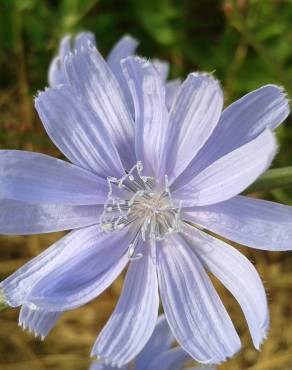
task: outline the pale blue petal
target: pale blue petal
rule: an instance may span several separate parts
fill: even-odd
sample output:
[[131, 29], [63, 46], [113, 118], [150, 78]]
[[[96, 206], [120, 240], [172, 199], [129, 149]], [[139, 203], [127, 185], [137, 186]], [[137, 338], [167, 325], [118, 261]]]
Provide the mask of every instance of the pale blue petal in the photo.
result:
[[115, 75], [118, 69], [118, 74], [122, 72], [121, 70], [120, 63], [121, 59], [134, 55], [135, 51], [138, 46], [138, 41], [131, 36], [130, 35], [126, 35], [119, 39], [118, 41], [113, 47], [110, 52], [107, 58], [107, 62]]
[[[117, 367], [113, 367], [109, 365], [107, 365], [101, 362], [95, 362], [93, 363], [92, 363], [89, 369], [90, 370], [117, 370], [118, 368]], [[120, 370], [128, 370], [128, 367], [126, 366], [124, 366], [118, 369]]]
[[185, 210], [185, 217], [192, 222], [235, 242], [254, 248], [275, 251], [283, 251], [292, 249], [292, 207], [268, 201], [241, 196], [237, 196], [224, 202], [204, 207], [193, 207]]
[[145, 171], [146, 176], [153, 176], [159, 181], [165, 173], [165, 147], [167, 139], [168, 125], [168, 115], [165, 103], [165, 90], [161, 80], [156, 70], [152, 64], [144, 59], [136, 57], [128, 57], [122, 61], [122, 67], [130, 88], [134, 102], [135, 112], [135, 123], [136, 127], [135, 146], [137, 160], [142, 161]]
[[201, 366], [203, 367], [199, 366], [200, 367], [195, 366], [197, 367], [188, 368], [185, 370], [214, 370], [218, 369], [212, 366]]
[[130, 91], [124, 75], [121, 68], [121, 60], [127, 57], [135, 54], [136, 49], [138, 46], [138, 41], [129, 35], [125, 35], [120, 39], [118, 41], [113, 47], [110, 52], [107, 58], [107, 62], [109, 66], [116, 78], [122, 90], [129, 109], [134, 118], [134, 110], [133, 103]]
[[0, 287], [4, 294], [7, 304], [13, 307], [16, 307], [24, 303], [28, 294], [36, 283], [44, 276], [50, 273], [50, 271], [56, 267], [66, 263], [67, 259], [70, 259], [71, 254], [76, 254], [80, 248], [84, 251], [84, 244], [86, 248], [86, 241], [91, 235], [95, 236], [97, 233], [97, 226], [92, 226], [94, 227], [75, 230], [71, 232], [48, 248], [38, 256], [34, 258], [17, 270], [10, 276], [0, 283]]
[[179, 79], [172, 80], [167, 82], [167, 80], [169, 72], [169, 63], [158, 59], [155, 59], [152, 61], [159, 74], [162, 81], [165, 85], [165, 97], [167, 109], [170, 110], [170, 109], [179, 90], [181, 84], [181, 80]]
[[181, 85], [181, 81], [180, 79], [176, 79], [170, 81], [165, 84], [166, 96], [166, 105], [168, 109], [169, 110], [170, 110], [172, 106], [179, 91]]
[[0, 234], [12, 235], [19, 234], [23, 235], [28, 234], [35, 234], [53, 232], [78, 228], [95, 224], [97, 224], [103, 211], [103, 206], [99, 205], [77, 206], [54, 204], [45, 205], [47, 204], [30, 204], [9, 200], [0, 201]]
[[115, 280], [125, 267], [128, 261], [127, 253], [126, 253], [133, 236], [132, 232], [127, 228], [115, 233], [105, 233], [97, 226], [86, 228], [83, 238], [72, 245], [72, 251], [68, 252], [64, 263], [55, 266], [35, 284], [28, 296], [28, 301], [33, 303], [48, 310], [59, 311], [70, 310], [85, 304], [99, 295]]
[[48, 73], [48, 81], [50, 86], [56, 86], [60, 84], [65, 84], [66, 82], [66, 76], [64, 75], [64, 71], [62, 67], [62, 61], [60, 57], [58, 56], [53, 58], [49, 66]]
[[153, 59], [152, 62], [157, 71], [158, 72], [163, 83], [166, 83], [168, 77], [169, 71], [169, 64], [168, 62], [157, 59]]
[[255, 348], [259, 349], [261, 343], [266, 338], [269, 327], [269, 315], [266, 294], [263, 284], [255, 268], [247, 258], [235, 249], [224, 242], [198, 230], [190, 226], [185, 226], [184, 233], [187, 237], [188, 243], [193, 247], [193, 251], [197, 254], [207, 269], [218, 278], [233, 295], [240, 305], [246, 318]]
[[[131, 262], [119, 301], [112, 315], [95, 342], [93, 349], [91, 354], [114, 366], [123, 366], [129, 362], [140, 352], [147, 342], [152, 334], [157, 320], [159, 303], [158, 288], [156, 269], [155, 264], [147, 251], [142, 258]], [[151, 247], [146, 244], [146, 248]]]
[[53, 59], [49, 67], [48, 73], [48, 77], [49, 85], [53, 87], [63, 84], [67, 83], [67, 77], [65, 71], [64, 63], [66, 55], [68, 55], [70, 51], [76, 49], [74, 48], [80, 49], [84, 45], [86, 46], [90, 42], [95, 45], [95, 37], [93, 33], [89, 32], [81, 32], [76, 35], [75, 41], [69, 34], [63, 37], [60, 43], [59, 51], [59, 55], [54, 58]]
[[208, 205], [224, 201], [238, 194], [244, 190], [258, 178], [270, 165], [276, 153], [277, 148], [274, 136], [269, 130], [266, 130], [255, 139], [222, 157], [205, 169], [186, 185], [173, 192], [173, 196], [183, 200], [183, 207], [194, 206], [201, 206]]
[[146, 370], [153, 359], [163, 352], [169, 349], [174, 341], [174, 337], [170, 330], [169, 326], [164, 315], [160, 315], [158, 319], [153, 333], [148, 342], [143, 349], [138, 355], [135, 360], [135, 370]]
[[[149, 366], [146, 367], [145, 370], [151, 370], [155, 369], [160, 370], [181, 370], [187, 362], [191, 360], [191, 358], [187, 352], [185, 352], [182, 348], [176, 347], [178, 348], [173, 348], [167, 351], [161, 352], [158, 356], [153, 358], [149, 358], [150, 362]], [[135, 366], [135, 370], [143, 370], [138, 367], [136, 368]]]
[[126, 169], [130, 169], [135, 164], [134, 141], [134, 126], [131, 115], [128, 108], [121, 89], [115, 77], [109, 67], [95, 47], [91, 44], [88, 44], [67, 57], [65, 63], [67, 77], [70, 84], [74, 89], [79, 98], [88, 104], [98, 117], [103, 126], [116, 147]]
[[200, 172], [218, 159], [239, 147], [253, 140], [267, 128], [273, 130], [284, 121], [289, 113], [289, 103], [282, 88], [274, 85], [266, 85], [244, 96], [224, 110], [217, 126], [212, 135], [182, 176], [175, 183], [176, 188], [181, 187], [192, 179]]
[[95, 35], [91, 32], [85, 31], [78, 33], [75, 38], [75, 47], [76, 49], [80, 49], [84, 46], [87, 46], [89, 42], [90, 43], [94, 45], [96, 45]]
[[64, 61], [65, 55], [69, 53], [71, 49], [71, 44], [72, 40], [70, 35], [66, 35], [61, 39], [59, 47], [59, 54], [54, 58], [53, 59], [49, 67], [48, 72], [48, 79], [50, 86], [55, 86], [66, 83], [67, 82], [66, 77], [64, 70]]
[[35, 307], [32, 309], [25, 305], [21, 307], [19, 318], [19, 325], [25, 330], [27, 330], [37, 336], [41, 337], [43, 340], [49, 333], [55, 325], [57, 321], [61, 316], [62, 312], [51, 312]]
[[83, 169], [64, 161], [43, 154], [25, 151], [9, 150], [0, 150], [0, 199], [4, 200], [8, 199], [35, 204], [85, 205], [92, 204], [104, 204], [108, 190], [107, 181]]
[[203, 363], [219, 363], [234, 355], [240, 348], [240, 341], [230, 318], [212, 284], [200, 261], [182, 237], [177, 235], [169, 237], [159, 245], [158, 266], [159, 288], [165, 314], [171, 329], [177, 340], [184, 349], [196, 360]]
[[72, 40], [72, 38], [70, 34], [67, 34], [61, 39], [59, 49], [59, 54], [61, 59], [64, 60], [65, 56], [71, 51], [71, 47], [73, 43]]
[[220, 117], [223, 105], [223, 94], [219, 83], [211, 75], [192, 73], [188, 77], [183, 83], [180, 88], [170, 112], [169, 121], [169, 130], [170, 130], [167, 148], [167, 172], [170, 183], [174, 180], [181, 174], [203, 146], [213, 131]]
[[77, 97], [73, 89], [69, 86], [63, 85], [58, 87], [49, 89], [39, 94], [35, 101], [35, 106], [46, 130], [52, 140], [68, 159], [75, 164], [103, 177], [112, 176], [121, 177], [124, 173], [122, 164], [116, 149], [109, 136], [99, 119], [89, 106]]

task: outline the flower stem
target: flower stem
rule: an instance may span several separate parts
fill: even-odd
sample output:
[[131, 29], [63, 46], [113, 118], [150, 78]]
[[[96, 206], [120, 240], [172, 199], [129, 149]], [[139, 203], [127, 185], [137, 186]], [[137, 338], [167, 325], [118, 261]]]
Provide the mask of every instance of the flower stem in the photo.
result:
[[292, 186], [292, 166], [290, 167], [286, 167], [274, 169], [269, 170], [263, 174], [263, 175], [248, 188], [243, 192], [246, 194], [257, 192], [270, 191], [276, 189], [288, 187]]
[[9, 306], [6, 304], [4, 296], [1, 290], [0, 292], [0, 312], [8, 308]]

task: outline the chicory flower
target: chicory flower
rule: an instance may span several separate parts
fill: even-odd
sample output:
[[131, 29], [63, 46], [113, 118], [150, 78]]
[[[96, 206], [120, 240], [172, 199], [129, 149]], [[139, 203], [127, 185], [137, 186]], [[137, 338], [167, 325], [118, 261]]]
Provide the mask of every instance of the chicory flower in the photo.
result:
[[64, 66], [67, 78], [66, 83], [46, 90], [36, 97], [36, 108], [49, 136], [71, 163], [36, 153], [4, 150], [0, 152], [1, 197], [2, 201], [0, 231], [5, 234], [28, 234], [75, 229], [0, 284], [7, 304], [14, 307], [21, 306], [20, 325], [42, 336], [47, 334], [63, 311], [74, 309], [94, 299], [113, 282], [129, 262], [129, 267], [120, 299], [110, 319], [96, 340], [91, 354], [114, 366], [123, 366], [135, 358], [144, 347], [153, 333], [158, 315], [159, 291], [166, 318], [177, 341], [193, 358], [202, 363], [220, 363], [240, 349], [240, 340], [229, 316], [206, 272], [210, 271], [226, 286], [239, 302], [247, 321], [254, 345], [258, 349], [269, 328], [269, 315], [264, 287], [253, 265], [233, 247], [204, 231], [209, 230], [231, 240], [255, 248], [278, 251], [291, 249], [292, 226], [292, 207], [238, 195], [270, 166], [277, 149], [273, 131], [289, 114], [288, 102], [281, 88], [274, 85], [267, 85], [246, 95], [222, 111], [223, 94], [218, 82], [208, 74], [191, 73], [181, 86], [169, 110], [166, 105], [165, 86], [157, 70], [149, 61], [133, 56], [123, 59], [120, 64], [132, 98], [132, 113], [121, 87], [112, 71], [93, 45], [88, 43], [65, 57]]

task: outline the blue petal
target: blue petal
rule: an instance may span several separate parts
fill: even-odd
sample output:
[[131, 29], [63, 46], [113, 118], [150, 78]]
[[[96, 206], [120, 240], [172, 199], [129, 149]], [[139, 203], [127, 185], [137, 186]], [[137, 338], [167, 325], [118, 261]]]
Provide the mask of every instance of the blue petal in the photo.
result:
[[216, 368], [212, 366], [202, 366], [197, 367], [187, 368], [187, 370], [216, 370]]
[[[88, 45], [88, 43], [90, 43], [94, 45], [96, 45], [95, 35], [91, 32], [85, 31], [86, 32], [81, 32], [76, 35], [75, 40], [75, 47], [76, 49], [80, 49], [83, 47]], [[65, 56], [68, 54], [67, 52]]]
[[99, 226], [93, 226], [84, 229], [83, 238], [78, 238], [67, 252], [67, 256], [63, 263], [59, 263], [55, 266], [34, 285], [28, 296], [28, 301], [33, 303], [48, 310], [59, 311], [69, 310], [80, 306], [88, 302], [96, 297], [104, 291], [118, 276], [122, 271], [128, 262], [127, 251], [129, 245], [133, 238], [133, 233], [127, 228], [115, 233], [106, 233], [101, 230]]
[[8, 235], [23, 234], [35, 234], [53, 232], [74, 229], [91, 225], [97, 224], [103, 211], [103, 206], [100, 205], [76, 206], [53, 204], [45, 205], [47, 204], [30, 204], [9, 200], [2, 200], [0, 203], [0, 233]]
[[0, 150], [0, 199], [4, 200], [8, 199], [23, 202], [34, 204], [86, 205], [91, 204], [103, 204], [106, 199], [108, 190], [107, 181], [83, 169], [64, 161], [38, 153], [13, 150]]
[[[152, 358], [150, 362], [149, 366], [146, 367], [145, 370], [151, 370], [155, 369], [164, 370], [181, 370], [187, 362], [191, 360], [191, 358], [188, 353], [183, 350], [184, 349], [177, 347], [179, 348], [173, 348], [167, 351], [165, 351], [159, 354], [156, 358]], [[141, 369], [139, 367], [138, 367], [134, 369], [139, 370]], [[149, 360], [151, 359], [150, 357]]]
[[208, 167], [195, 177], [186, 185], [173, 192], [173, 196], [183, 201], [183, 207], [208, 205], [218, 203], [233, 197], [243, 191], [259, 177], [270, 165], [276, 153], [277, 147], [273, 133], [267, 129], [255, 139], [222, 157]]
[[135, 120], [136, 130], [135, 143], [136, 157], [143, 163], [146, 175], [153, 176], [159, 181], [165, 174], [165, 161], [166, 159], [164, 150], [167, 141], [168, 125], [168, 114], [165, 103], [165, 90], [157, 71], [151, 63], [141, 58], [135, 57], [128, 57], [122, 61], [122, 67], [130, 88], [134, 102], [135, 112]]
[[160, 293], [165, 314], [172, 331], [180, 345], [197, 361], [208, 364], [219, 363], [234, 355], [240, 348], [240, 340], [235, 330], [231, 320], [213, 286], [200, 261], [193, 252], [185, 241], [181, 236], [176, 235], [172, 237], [170, 236], [158, 246], [159, 253], [157, 261]]
[[167, 173], [170, 181], [174, 180], [182, 173], [206, 142], [212, 133], [217, 124], [220, 117], [223, 105], [223, 94], [219, 83], [211, 75], [192, 73], [188, 77], [181, 85], [170, 112], [169, 121], [169, 138], [167, 147], [165, 149], [167, 152]]
[[158, 319], [153, 333], [148, 342], [143, 349], [136, 358], [135, 363], [135, 369], [140, 370], [145, 370], [153, 359], [163, 352], [169, 349], [171, 345], [174, 341], [174, 337], [170, 330], [169, 326], [166, 320], [164, 315], [160, 315]]
[[190, 226], [184, 227], [184, 234], [188, 236], [188, 243], [192, 246], [194, 251], [202, 261], [206, 268], [216, 276], [234, 296], [240, 305], [246, 318], [255, 347], [259, 349], [261, 343], [266, 338], [269, 327], [269, 315], [266, 294], [263, 284], [254, 266], [239, 252], [231, 246], [221, 241]]
[[148, 252], [141, 259], [131, 262], [126, 278], [121, 296], [117, 305], [113, 313], [108, 322], [98, 337], [92, 350], [92, 355], [96, 356], [112, 366], [123, 366], [132, 360], [142, 349], [148, 341], [152, 334], [157, 320], [159, 302], [157, 278], [155, 265]]
[[121, 68], [121, 60], [127, 57], [135, 54], [136, 49], [138, 45], [138, 41], [129, 35], [125, 35], [120, 39], [118, 41], [113, 47], [110, 52], [107, 58], [107, 62], [109, 66], [116, 78], [122, 90], [132, 116], [134, 117], [134, 110], [133, 103], [130, 91], [127, 83]]
[[275, 251], [283, 251], [292, 249], [292, 207], [268, 201], [241, 196], [236, 197], [220, 203], [204, 207], [193, 207], [185, 210], [185, 217], [189, 220], [232, 241], [254, 248]]
[[282, 88], [274, 85], [266, 85], [244, 96], [240, 99], [226, 108], [221, 115], [220, 121], [207, 142], [186, 170], [174, 184], [177, 189], [185, 184], [214, 162], [220, 158], [253, 140], [267, 128], [273, 130], [285, 120], [289, 113], [289, 102]]
[[3, 281], [1, 282], [0, 286], [3, 291], [7, 304], [13, 307], [16, 307], [23, 304], [32, 288], [41, 278], [47, 274], [57, 265], [64, 263], [68, 257], [74, 250], [75, 245], [81, 244], [87, 233], [87, 229], [82, 229], [71, 232], [51, 246], [38, 256], [34, 258], [24, 265]]
[[35, 101], [35, 106], [46, 130], [51, 139], [70, 161], [79, 166], [89, 170], [104, 178], [108, 176], [114, 176], [121, 177], [124, 173], [122, 164], [116, 149], [100, 120], [88, 105], [77, 97], [74, 91], [70, 86], [64, 85], [49, 89], [39, 94]]
[[41, 337], [43, 340], [48, 334], [54, 326], [59, 318], [63, 312], [51, 312], [35, 307], [33, 309], [25, 305], [21, 307], [19, 318], [19, 324], [23, 329], [27, 330], [37, 336]]
[[88, 44], [67, 57], [65, 63], [67, 78], [76, 95], [85, 103], [91, 107], [91, 109], [99, 119], [100, 124], [104, 127], [116, 148], [126, 169], [130, 169], [136, 163], [134, 149], [134, 124], [126, 102], [119, 84], [111, 70], [96, 48], [92, 44]]
[[[117, 367], [113, 367], [109, 365], [107, 365], [101, 362], [96, 362], [92, 363], [89, 369], [90, 370], [117, 370]], [[124, 367], [119, 368], [119, 370], [128, 370], [128, 367], [126, 366], [122, 366]]]
[[[96, 276], [104, 270], [105, 274], [100, 276], [100, 280], [94, 281], [99, 289], [108, 282], [107, 277], [115, 273], [119, 273], [116, 270], [120, 263], [119, 254], [130, 244], [126, 242], [123, 244], [115, 235], [110, 235], [113, 242], [118, 246], [114, 248], [113, 253], [107, 253], [107, 257], [100, 261], [97, 257], [101, 256], [101, 252], [106, 253], [107, 244], [102, 245], [102, 241], [105, 241], [105, 236], [99, 238], [101, 233], [99, 225], [73, 231], [55, 243], [38, 256], [27, 263], [3, 281], [1, 282], [0, 287], [3, 291], [7, 304], [14, 307], [21, 305], [27, 300], [32, 304], [32, 300], [27, 299], [32, 290], [38, 282], [42, 281], [43, 278], [49, 280], [49, 283], [54, 282], [54, 277], [57, 281], [56, 271], [64, 271], [69, 270], [73, 261], [76, 264], [84, 262], [88, 256], [95, 257], [92, 261], [94, 267], [92, 271], [87, 271], [84, 276], [78, 275], [79, 270], [75, 270], [75, 279], [72, 283], [72, 289], [82, 288], [78, 283], [80, 276], [80, 281], [83, 281], [90, 276]], [[61, 311], [63, 308], [54, 307], [56, 308], [48, 307], [47, 310], [57, 311]], [[70, 284], [71, 275], [64, 274], [63, 279], [68, 278], [67, 284]], [[105, 269], [112, 263], [114, 264], [113, 269], [108, 271]], [[56, 306], [67, 303], [58, 301]], [[50, 291], [51, 286], [44, 287]], [[86, 270], [86, 266], [82, 266], [82, 269]], [[128, 263], [126, 257], [124, 263]], [[108, 238], [110, 234], [105, 234]], [[64, 297], [66, 292], [62, 292]], [[120, 234], [122, 239], [123, 234]], [[72, 272], [74, 274], [74, 267]]]
[[52, 61], [49, 67], [48, 74], [48, 79], [50, 86], [54, 87], [59, 85], [68, 83], [67, 78], [65, 71], [64, 63], [66, 55], [68, 55], [70, 51], [75, 49], [75, 48], [79, 49], [83, 46], [87, 46], [88, 42], [95, 44], [95, 37], [93, 33], [89, 32], [81, 32], [76, 35], [75, 41], [71, 36], [67, 35], [63, 37], [60, 43], [59, 51], [59, 55], [56, 56]]
[[50, 86], [57, 86], [57, 85], [66, 83], [66, 78], [63, 72], [62, 66], [62, 62], [60, 57], [58, 56], [56, 57], [54, 57], [51, 62], [48, 71], [48, 81]]
[[166, 83], [165, 87], [166, 93], [166, 98], [165, 96], [166, 102], [167, 109], [170, 110], [175, 100], [180, 88], [181, 84], [181, 80], [179, 79], [174, 79], [176, 80], [172, 80]]
[[163, 83], [166, 83], [169, 72], [169, 63], [165, 61], [163, 61], [159, 59], [153, 59], [152, 62], [157, 71], [158, 72]]

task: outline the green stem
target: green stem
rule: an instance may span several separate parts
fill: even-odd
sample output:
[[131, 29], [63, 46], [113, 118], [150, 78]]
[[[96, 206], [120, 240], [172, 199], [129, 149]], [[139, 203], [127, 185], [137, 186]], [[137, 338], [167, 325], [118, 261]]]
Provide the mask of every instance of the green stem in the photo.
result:
[[266, 172], [255, 182], [243, 193], [247, 194], [255, 192], [259, 192], [270, 191], [276, 189], [288, 187], [292, 186], [292, 167], [282, 167], [284, 168], [271, 169]]
[[0, 289], [0, 312], [8, 308], [9, 307], [6, 303], [3, 293], [2, 289], [1, 291]]

